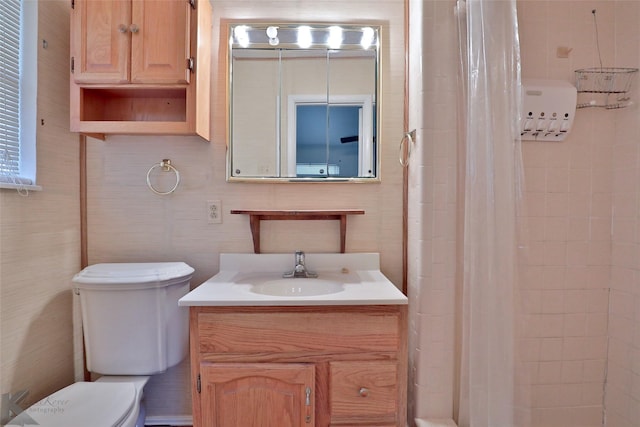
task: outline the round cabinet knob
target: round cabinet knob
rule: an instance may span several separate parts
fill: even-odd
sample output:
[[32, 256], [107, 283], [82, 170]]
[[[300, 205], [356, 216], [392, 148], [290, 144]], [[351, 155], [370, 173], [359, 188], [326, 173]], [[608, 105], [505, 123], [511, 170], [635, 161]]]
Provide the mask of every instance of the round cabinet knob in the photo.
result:
[[118, 27], [118, 31], [121, 33], [126, 33], [128, 30], [127, 26], [123, 24], [120, 24]]
[[139, 32], [139, 28], [136, 24], [132, 24], [131, 26], [130, 24], [129, 31], [132, 33], [137, 33]]
[[359, 390], [359, 395], [362, 397], [368, 397], [369, 393], [369, 389], [364, 387], [361, 387]]

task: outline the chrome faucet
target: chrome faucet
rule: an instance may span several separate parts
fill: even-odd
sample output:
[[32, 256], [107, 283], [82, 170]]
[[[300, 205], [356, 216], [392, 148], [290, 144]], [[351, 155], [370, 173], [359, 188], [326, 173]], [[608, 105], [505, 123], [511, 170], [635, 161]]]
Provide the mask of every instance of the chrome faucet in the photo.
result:
[[303, 251], [297, 250], [295, 253], [295, 266], [293, 270], [289, 272], [283, 273], [283, 278], [314, 278], [318, 277], [318, 274], [307, 270], [305, 264], [305, 255]]

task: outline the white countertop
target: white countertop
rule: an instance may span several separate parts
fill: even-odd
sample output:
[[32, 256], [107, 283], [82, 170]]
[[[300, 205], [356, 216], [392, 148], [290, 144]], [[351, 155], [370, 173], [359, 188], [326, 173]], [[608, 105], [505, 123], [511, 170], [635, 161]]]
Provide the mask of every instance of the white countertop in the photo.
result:
[[190, 292], [179, 300], [179, 306], [298, 306], [321, 305], [406, 305], [408, 301], [406, 296], [379, 271], [379, 253], [349, 254], [305, 254], [307, 270], [318, 272], [318, 279], [342, 282], [344, 290], [330, 294], [311, 296], [275, 296], [256, 293], [251, 291], [251, 284], [271, 280], [281, 280], [283, 272], [292, 270], [294, 263], [294, 254], [220, 254], [220, 272]]

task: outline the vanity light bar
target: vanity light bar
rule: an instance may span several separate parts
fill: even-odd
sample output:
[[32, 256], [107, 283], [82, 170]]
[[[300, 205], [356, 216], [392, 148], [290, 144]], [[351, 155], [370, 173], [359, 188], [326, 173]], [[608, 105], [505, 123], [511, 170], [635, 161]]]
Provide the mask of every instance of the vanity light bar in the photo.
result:
[[230, 44], [236, 48], [263, 48], [278, 46], [283, 48], [292, 47], [297, 47], [306, 49], [311, 48], [348, 49], [367, 49], [377, 46], [378, 32], [372, 27], [321, 25], [292, 25], [284, 24], [280, 25], [266, 24], [251, 25], [239, 24], [231, 27]]

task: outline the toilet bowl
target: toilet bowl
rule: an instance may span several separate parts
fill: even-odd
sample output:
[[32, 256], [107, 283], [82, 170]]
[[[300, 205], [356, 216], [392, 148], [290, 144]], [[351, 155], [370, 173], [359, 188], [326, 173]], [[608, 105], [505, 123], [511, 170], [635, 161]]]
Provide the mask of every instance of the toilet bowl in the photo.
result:
[[144, 427], [144, 411], [141, 401], [143, 388], [149, 377], [117, 377], [103, 377], [95, 382], [77, 382], [57, 391], [31, 406], [12, 420], [6, 426], [17, 426], [34, 425], [52, 427], [90, 426], [95, 427]]
[[123, 263], [97, 264], [86, 268], [74, 277], [75, 291], [80, 297], [87, 369], [102, 376], [96, 382], [77, 382], [57, 391], [34, 404], [9, 422], [8, 426], [37, 425], [41, 427], [144, 427], [143, 389], [150, 375], [160, 373], [184, 360], [188, 351], [188, 310], [176, 302], [190, 290], [188, 285], [195, 269], [182, 262], [165, 263]]

